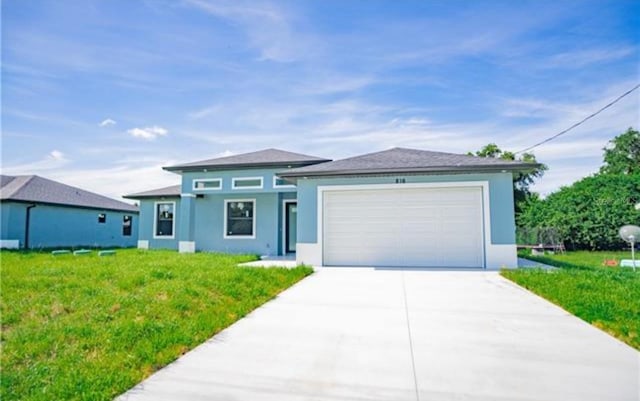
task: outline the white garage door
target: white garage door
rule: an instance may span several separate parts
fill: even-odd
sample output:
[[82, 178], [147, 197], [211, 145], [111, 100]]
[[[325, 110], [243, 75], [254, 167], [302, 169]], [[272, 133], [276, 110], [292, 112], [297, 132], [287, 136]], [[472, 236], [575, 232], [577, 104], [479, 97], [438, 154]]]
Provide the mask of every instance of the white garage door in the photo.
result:
[[323, 196], [323, 263], [328, 266], [390, 266], [423, 267], [484, 267], [483, 214], [482, 187], [453, 187], [449, 188], [409, 188], [365, 190], [324, 191]]

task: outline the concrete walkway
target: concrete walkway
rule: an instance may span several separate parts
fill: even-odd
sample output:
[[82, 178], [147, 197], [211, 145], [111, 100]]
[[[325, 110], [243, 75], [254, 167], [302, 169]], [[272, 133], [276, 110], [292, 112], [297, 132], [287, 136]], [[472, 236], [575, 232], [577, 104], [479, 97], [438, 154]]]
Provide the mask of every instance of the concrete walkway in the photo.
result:
[[501, 277], [496, 272], [466, 271], [389, 270], [324, 268], [287, 291], [123, 395], [121, 400], [246, 400], [250, 401], [273, 400], [386, 400], [571, 401], [637, 401], [640, 397], [640, 355], [637, 351]]

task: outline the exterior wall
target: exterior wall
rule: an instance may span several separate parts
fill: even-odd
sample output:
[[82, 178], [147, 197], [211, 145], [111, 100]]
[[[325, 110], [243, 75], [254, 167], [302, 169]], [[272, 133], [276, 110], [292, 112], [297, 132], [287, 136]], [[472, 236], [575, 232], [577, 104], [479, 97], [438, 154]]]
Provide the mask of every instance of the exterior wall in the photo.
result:
[[[29, 244], [31, 248], [72, 247], [88, 246], [95, 247], [128, 247], [135, 246], [138, 235], [138, 214], [134, 212], [126, 212], [40, 204], [31, 209], [30, 216]], [[26, 209], [30, 204], [17, 202], [3, 202], [1, 210], [1, 240], [18, 240], [21, 248], [25, 245], [25, 231]], [[122, 236], [123, 215], [132, 215], [132, 231], [131, 236]], [[98, 223], [98, 216], [101, 212], [106, 215], [106, 223]]]
[[[206, 195], [202, 198], [196, 198], [195, 207], [195, 236], [196, 250], [217, 251], [232, 253], [248, 253], [273, 256], [278, 254], [279, 240], [278, 236], [279, 228], [279, 197], [277, 193], [255, 193]], [[236, 199], [255, 199], [254, 213], [255, 225], [255, 238], [224, 238], [224, 232], [225, 228], [224, 215], [225, 200], [233, 200]]]
[[[178, 249], [178, 233], [180, 229], [180, 213], [181, 199], [176, 197], [168, 198], [147, 198], [140, 201], [140, 217], [138, 241], [138, 247], [141, 247], [141, 243], [147, 245], [143, 248], [156, 249]], [[174, 219], [175, 223], [174, 230], [174, 238], [169, 239], [165, 238], [154, 238], [154, 220], [155, 216], [154, 209], [156, 202], [175, 202], [176, 206], [174, 210]]]
[[[231, 194], [244, 193], [272, 193], [287, 192], [296, 193], [296, 187], [286, 188], [273, 188], [273, 178], [276, 173], [286, 171], [286, 169], [243, 169], [241, 170], [229, 170], [201, 172], [184, 172], [182, 175], [182, 193], [210, 194], [233, 193]], [[263, 177], [263, 189], [232, 189], [232, 178]], [[193, 190], [193, 179], [213, 179], [218, 178], [222, 179], [222, 188], [218, 190]]]
[[499, 268], [503, 266], [517, 267], [515, 239], [515, 224], [513, 198], [512, 176], [509, 172], [488, 174], [428, 175], [416, 175], [396, 176], [302, 179], [298, 180], [298, 252], [297, 257], [298, 261], [316, 265], [320, 265], [322, 261], [322, 251], [317, 237], [318, 219], [318, 186], [378, 184], [395, 184], [397, 178], [403, 178], [406, 183], [435, 183], [481, 181], [487, 181], [489, 187], [490, 235], [490, 244], [485, 244], [486, 250], [486, 267], [491, 268]]
[[[141, 200], [140, 213], [140, 226], [139, 247], [177, 249], [182, 252], [205, 251], [214, 251], [234, 253], [247, 253], [272, 256], [283, 254], [283, 223], [284, 217], [283, 200], [296, 200], [296, 187], [274, 188], [273, 178], [280, 169], [244, 169], [240, 170], [197, 172], [185, 172], [182, 176], [181, 198], [149, 198]], [[225, 223], [224, 218], [225, 201], [235, 199], [255, 199], [255, 238], [224, 238]], [[161, 201], [176, 201], [175, 224], [175, 234], [173, 239], [155, 239], [153, 233], [154, 221], [154, 204]], [[263, 189], [232, 189], [232, 178], [263, 177]], [[207, 189], [193, 190], [193, 179], [222, 179], [221, 189]]]

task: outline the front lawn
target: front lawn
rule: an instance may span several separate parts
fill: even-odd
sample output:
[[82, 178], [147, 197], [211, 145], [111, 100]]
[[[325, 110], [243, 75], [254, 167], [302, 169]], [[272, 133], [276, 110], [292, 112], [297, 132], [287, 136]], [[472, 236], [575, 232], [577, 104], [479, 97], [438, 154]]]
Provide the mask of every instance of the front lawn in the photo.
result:
[[54, 257], [47, 253], [0, 252], [1, 295], [0, 306], [2, 324], [0, 398], [4, 400], [60, 400], [65, 399], [108, 400], [130, 388], [154, 372], [231, 324], [310, 273], [310, 268], [302, 267], [287, 269], [237, 268], [236, 264], [254, 259], [254, 257], [202, 253], [185, 255], [170, 251], [118, 250], [116, 256], [108, 257], [67, 255]]
[[563, 255], [547, 255], [543, 257], [527, 257], [534, 260], [561, 267], [557, 270], [549, 271], [537, 269], [502, 270], [502, 275], [558, 305], [575, 315], [640, 350], [640, 271], [635, 273], [630, 268], [602, 267], [603, 259], [630, 258], [629, 253], [601, 252], [568, 252]]

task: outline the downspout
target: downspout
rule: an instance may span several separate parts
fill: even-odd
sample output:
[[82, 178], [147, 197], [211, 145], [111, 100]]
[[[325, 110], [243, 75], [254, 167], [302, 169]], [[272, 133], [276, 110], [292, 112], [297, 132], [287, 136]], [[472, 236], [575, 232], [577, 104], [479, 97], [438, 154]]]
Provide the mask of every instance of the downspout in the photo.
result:
[[25, 240], [24, 247], [25, 249], [29, 249], [29, 243], [30, 225], [30, 221], [31, 209], [36, 207], [38, 205], [34, 204], [30, 204], [32, 205], [27, 206], [26, 210], [25, 229]]

